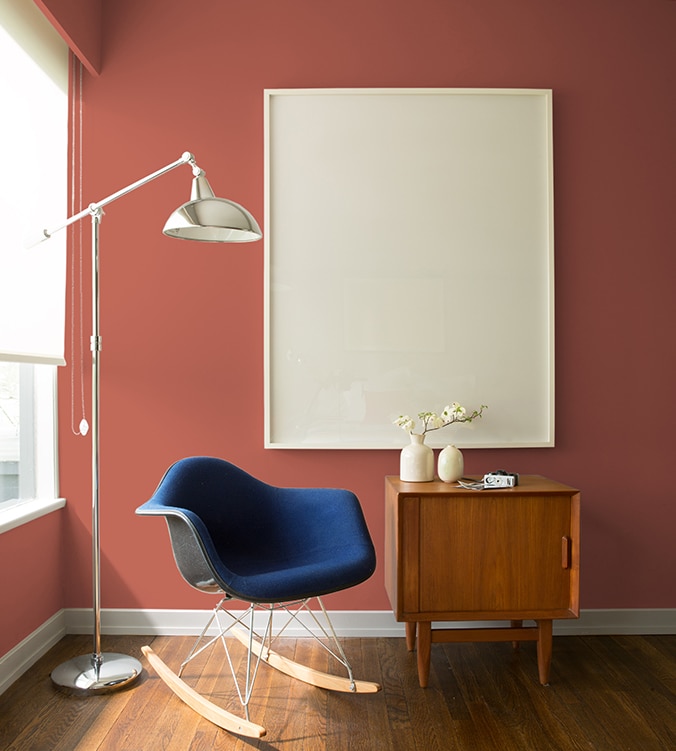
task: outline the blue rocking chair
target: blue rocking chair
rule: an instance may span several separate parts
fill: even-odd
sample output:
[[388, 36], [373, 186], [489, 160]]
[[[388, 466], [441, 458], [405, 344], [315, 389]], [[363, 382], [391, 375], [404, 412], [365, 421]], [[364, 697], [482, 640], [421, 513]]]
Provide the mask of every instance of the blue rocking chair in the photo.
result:
[[[211, 457], [188, 457], [170, 466], [152, 497], [135, 511], [138, 515], [163, 516], [167, 523], [175, 562], [183, 578], [195, 589], [221, 596], [209, 620], [176, 674], [147, 646], [142, 651], [162, 680], [190, 707], [224, 729], [249, 737], [262, 737], [267, 730], [249, 719], [249, 703], [261, 661], [295, 678], [326, 689], [359, 693], [379, 691], [379, 684], [356, 680], [320, 596], [352, 587], [368, 579], [375, 570], [375, 552], [357, 496], [347, 490], [323, 488], [281, 488], [266, 484], [225, 460]], [[223, 645], [244, 714], [243, 719], [206, 699], [181, 679], [182, 671], [191, 660], [219, 640]], [[345, 670], [348, 676], [322, 672], [296, 662], [271, 649], [273, 644], [292, 623], [316, 639]], [[229, 649], [238, 642], [248, 649], [243, 675], [239, 675]], [[226, 604], [235, 599], [249, 604], [245, 610], [228, 610]], [[310, 600], [316, 601], [320, 610], [310, 609]]]

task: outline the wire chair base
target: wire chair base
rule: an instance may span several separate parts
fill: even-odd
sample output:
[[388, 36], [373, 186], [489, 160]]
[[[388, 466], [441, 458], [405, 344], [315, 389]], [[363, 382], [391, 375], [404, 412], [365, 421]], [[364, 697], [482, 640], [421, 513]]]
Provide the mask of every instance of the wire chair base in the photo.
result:
[[[264, 663], [294, 678], [314, 686], [329, 690], [356, 693], [373, 693], [380, 690], [380, 684], [355, 680], [352, 669], [334, 629], [329, 616], [320, 598], [309, 598], [289, 603], [259, 604], [253, 603], [245, 610], [231, 611], [224, 606], [231, 598], [225, 595], [214, 609], [209, 620], [176, 674], [167, 667], [149, 647], [144, 647], [143, 652], [162, 680], [184, 701], [203, 716], [226, 730], [250, 737], [262, 737], [266, 733], [265, 728], [250, 721], [249, 707], [260, 665]], [[221, 643], [244, 715], [243, 719], [214, 704], [189, 687], [182, 678], [183, 672], [190, 662], [217, 643]], [[300, 627], [304, 636], [309, 636], [327, 652], [331, 659], [345, 671], [345, 676], [317, 670], [282, 655], [273, 648], [291, 628]], [[232, 650], [236, 643], [246, 647], [246, 656], [240, 667]], [[308, 605], [314, 599], [318, 604], [320, 610], [312, 611]], [[214, 635], [212, 625], [217, 629]]]

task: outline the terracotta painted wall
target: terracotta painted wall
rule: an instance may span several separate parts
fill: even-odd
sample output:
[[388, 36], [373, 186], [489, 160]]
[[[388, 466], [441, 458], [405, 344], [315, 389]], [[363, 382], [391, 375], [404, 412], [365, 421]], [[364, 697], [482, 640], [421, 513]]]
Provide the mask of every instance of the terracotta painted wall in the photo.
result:
[[[676, 321], [674, 175], [676, 3], [666, 0], [519, 0], [443, 0], [350, 0], [334, 5], [303, 0], [192, 4], [189, 15], [179, 0], [118, 0], [105, 4], [101, 75], [84, 81], [84, 202], [96, 200], [175, 159], [186, 149], [195, 152], [217, 193], [243, 203], [263, 220], [263, 89], [289, 87], [540, 87], [554, 90], [556, 259], [556, 448], [465, 452], [468, 473], [500, 468], [547, 475], [583, 489], [582, 608], [674, 608], [676, 490], [663, 479], [673, 460], [676, 362], [671, 330]], [[175, 572], [163, 523], [133, 516], [171, 462], [188, 454], [211, 454], [228, 458], [272, 483], [349, 486], [360, 495], [377, 548], [383, 552], [383, 476], [399, 471], [396, 451], [267, 451], [263, 449], [263, 243], [246, 246], [196, 246], [165, 239], [160, 230], [171, 208], [186, 200], [190, 174], [185, 167], [108, 207], [102, 226], [102, 449], [103, 607], [205, 608], [210, 600], [186, 587]], [[89, 444], [70, 433], [70, 371], [61, 373], [61, 482], [68, 500], [63, 527], [65, 607], [90, 604]], [[330, 608], [387, 609], [381, 565], [369, 583], [330, 599]]]
[[0, 657], [62, 609], [64, 601], [64, 584], [67, 574], [65, 568], [66, 558], [62, 547], [64, 514], [56, 512], [23, 526], [11, 530], [0, 535], [0, 592], [2, 596], [2, 613], [0, 617]]

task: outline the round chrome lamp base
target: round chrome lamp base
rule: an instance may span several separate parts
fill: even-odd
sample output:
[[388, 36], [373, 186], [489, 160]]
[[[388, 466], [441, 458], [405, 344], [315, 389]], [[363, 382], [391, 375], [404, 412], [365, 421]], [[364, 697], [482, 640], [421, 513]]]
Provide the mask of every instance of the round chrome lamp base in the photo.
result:
[[56, 667], [51, 675], [52, 682], [58, 687], [66, 691], [85, 695], [109, 692], [124, 688], [133, 683], [140, 675], [142, 671], [142, 664], [134, 658], [123, 654], [113, 653], [103, 653], [98, 655], [94, 654], [80, 656], [72, 659]]

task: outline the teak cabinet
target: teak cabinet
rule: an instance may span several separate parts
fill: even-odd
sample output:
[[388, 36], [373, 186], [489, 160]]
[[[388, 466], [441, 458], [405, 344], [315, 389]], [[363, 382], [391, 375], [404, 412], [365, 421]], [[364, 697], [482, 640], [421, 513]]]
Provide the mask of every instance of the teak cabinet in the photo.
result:
[[[428, 684], [431, 643], [452, 641], [537, 641], [539, 682], [548, 684], [552, 647], [552, 619], [579, 617], [579, 545], [580, 493], [576, 489], [539, 476], [521, 476], [516, 488], [474, 491], [438, 481], [426, 483], [407, 483], [392, 475], [386, 478], [386, 520], [385, 575], [386, 589], [397, 620], [405, 622], [408, 649], [417, 648], [419, 682], [424, 688]], [[432, 629], [432, 623], [452, 621], [510, 621], [509, 626]], [[535, 626], [523, 626], [524, 621], [535, 621]]]

